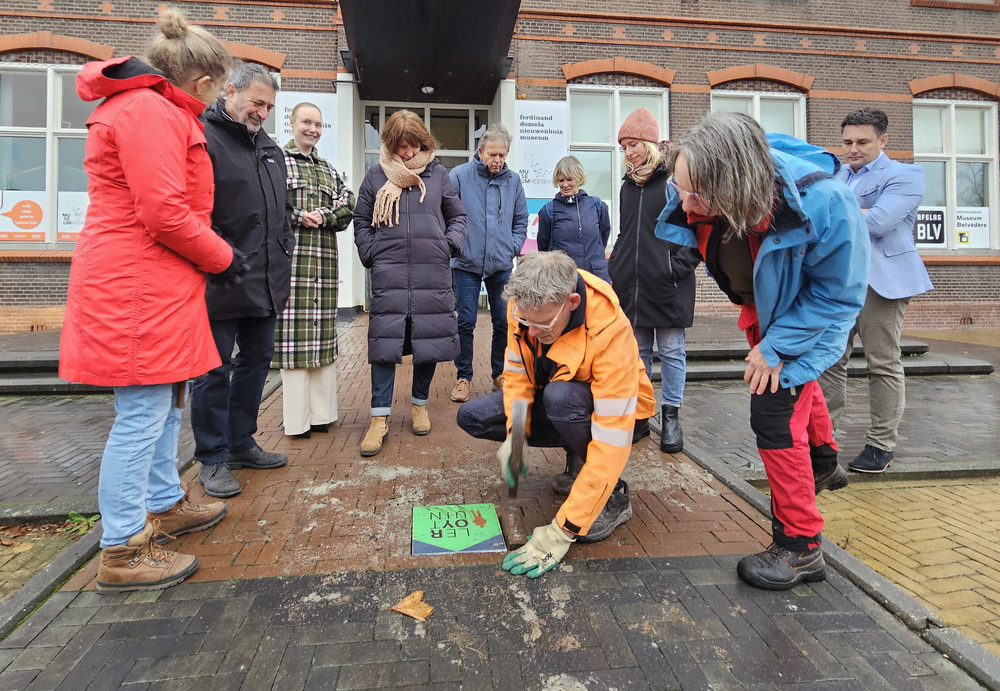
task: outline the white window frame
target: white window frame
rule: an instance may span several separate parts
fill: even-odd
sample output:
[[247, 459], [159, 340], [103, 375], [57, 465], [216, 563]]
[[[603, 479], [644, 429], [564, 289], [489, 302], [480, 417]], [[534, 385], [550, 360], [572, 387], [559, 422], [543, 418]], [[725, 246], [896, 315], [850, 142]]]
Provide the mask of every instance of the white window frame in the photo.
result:
[[[404, 108], [422, 115], [424, 123], [433, 134], [431, 127], [431, 110], [447, 110], [467, 113], [469, 125], [468, 130], [468, 140], [466, 149], [440, 149], [435, 152], [435, 157], [463, 157], [468, 161], [472, 160], [477, 150], [476, 143], [475, 117], [477, 111], [486, 113], [486, 126], [493, 122], [492, 117], [492, 108], [484, 105], [454, 105], [448, 104], [366, 101], [361, 104], [362, 121], [361, 142], [366, 143], [364, 126], [368, 123], [365, 114], [370, 107], [379, 109], [379, 133], [386, 122], [386, 108], [397, 109]], [[381, 148], [365, 146], [363, 150], [362, 170], [366, 170], [364, 161], [370, 155], [378, 156]]]
[[760, 102], [762, 97], [767, 100], [779, 100], [795, 102], [794, 119], [794, 129], [793, 136], [803, 140], [807, 139], [807, 133], [806, 98], [805, 94], [797, 93], [713, 89], [711, 93], [711, 110], [715, 113], [716, 99], [720, 97], [731, 100], [739, 99], [751, 102], [750, 114], [756, 121], [760, 122]]
[[75, 246], [75, 240], [57, 240], [58, 191], [58, 159], [57, 142], [61, 139], [86, 139], [87, 128], [63, 128], [61, 122], [57, 120], [62, 102], [63, 74], [76, 74], [82, 69], [82, 65], [30, 64], [0, 62], [0, 73], [46, 73], [46, 108], [44, 125], [32, 127], [14, 126], [0, 126], [0, 136], [12, 136], [44, 138], [46, 143], [45, 160], [45, 219], [40, 227], [45, 236], [43, 241], [0, 241], [0, 249], [65, 249]]
[[[944, 152], [940, 153], [923, 153], [918, 150], [917, 133], [913, 133], [914, 162], [944, 162], [947, 183], [945, 197], [946, 205], [945, 234], [946, 242], [942, 245], [918, 244], [918, 249], [926, 254], [940, 251], [973, 253], [1000, 249], [1000, 195], [998, 161], [1000, 146], [998, 139], [998, 103], [978, 101], [919, 99], [913, 101], [913, 108], [923, 107], [945, 109], [946, 121], [942, 140]], [[957, 202], [956, 165], [960, 162], [986, 163], [988, 179], [986, 185], [989, 195], [988, 219], [990, 236], [989, 247], [964, 248], [957, 245], [956, 213]], [[986, 111], [985, 154], [957, 154], [955, 144], [955, 107], [975, 109]]]
[[[660, 126], [660, 135], [663, 140], [669, 139], [669, 87], [643, 87], [604, 85], [574, 85], [567, 87], [567, 137], [569, 153], [577, 151], [588, 152], [611, 152], [612, 166], [611, 174], [612, 186], [611, 199], [602, 199], [608, 204], [609, 208], [612, 231], [608, 244], [608, 251], [612, 248], [619, 232], [620, 213], [619, 206], [620, 189], [625, 172], [624, 161], [620, 146], [615, 139], [624, 119], [619, 116], [620, 108], [620, 95], [625, 94], [658, 95], [660, 100], [659, 112], [652, 113]], [[610, 112], [612, 142], [608, 144], [591, 142], [575, 139], [572, 126], [572, 97], [574, 93], [603, 93], [611, 95]]]

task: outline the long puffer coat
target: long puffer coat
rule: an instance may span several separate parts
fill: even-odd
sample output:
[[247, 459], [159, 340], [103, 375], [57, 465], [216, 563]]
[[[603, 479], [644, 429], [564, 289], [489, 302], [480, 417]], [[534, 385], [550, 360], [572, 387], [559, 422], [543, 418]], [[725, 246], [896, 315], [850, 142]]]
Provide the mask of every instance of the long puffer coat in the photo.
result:
[[640, 187], [628, 176], [624, 176], [620, 194], [621, 223], [618, 237], [608, 261], [608, 268], [614, 290], [627, 317], [635, 328], [687, 328], [693, 324], [695, 297], [695, 268], [701, 259], [695, 250], [657, 238], [655, 234], [657, 219], [666, 202], [667, 171], [662, 164], [653, 173], [644, 186]]
[[210, 227], [213, 193], [212, 168], [198, 115], [205, 105], [172, 85], [160, 74], [134, 57], [109, 61], [87, 63], [77, 77], [77, 91], [83, 100], [105, 99], [89, 117], [84, 166], [88, 176], [89, 209], [72, 261], [65, 319], [60, 342], [60, 377], [68, 381], [107, 386], [171, 384], [199, 376], [221, 364], [209, 324], [205, 301], [205, 272], [218, 273], [231, 264], [233, 251]]
[[453, 360], [459, 353], [457, 320], [449, 259], [461, 255], [466, 235], [466, 214], [448, 172], [437, 159], [433, 159], [420, 175], [426, 188], [425, 199], [420, 203], [420, 188], [413, 187], [403, 190], [399, 200], [399, 222], [392, 226], [373, 226], [373, 211], [376, 194], [388, 180], [379, 163], [368, 171], [359, 190], [354, 220], [355, 240], [362, 265], [371, 270], [371, 301], [368, 340], [369, 363], [400, 363], [403, 357], [407, 318], [411, 319], [411, 339], [413, 362], [417, 364]]

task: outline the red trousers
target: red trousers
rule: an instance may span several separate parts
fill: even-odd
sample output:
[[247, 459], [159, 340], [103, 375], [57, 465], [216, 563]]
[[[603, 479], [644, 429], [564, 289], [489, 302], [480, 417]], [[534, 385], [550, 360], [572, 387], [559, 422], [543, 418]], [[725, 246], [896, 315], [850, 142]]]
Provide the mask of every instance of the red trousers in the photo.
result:
[[835, 454], [837, 449], [825, 399], [815, 380], [801, 386], [760, 394], [751, 394], [750, 422], [765, 469], [772, 496], [772, 536], [778, 546], [795, 551], [803, 551], [817, 545], [824, 523], [816, 504], [813, 454]]

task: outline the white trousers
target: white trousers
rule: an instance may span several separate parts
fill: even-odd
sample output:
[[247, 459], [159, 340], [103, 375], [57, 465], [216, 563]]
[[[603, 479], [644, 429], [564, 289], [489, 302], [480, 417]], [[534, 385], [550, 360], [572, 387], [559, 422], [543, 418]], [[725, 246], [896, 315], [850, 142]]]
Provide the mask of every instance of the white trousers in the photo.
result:
[[301, 434], [309, 430], [311, 426], [333, 423], [338, 420], [336, 366], [334, 362], [329, 365], [311, 369], [280, 369], [283, 392], [283, 416], [284, 434], [289, 435]]

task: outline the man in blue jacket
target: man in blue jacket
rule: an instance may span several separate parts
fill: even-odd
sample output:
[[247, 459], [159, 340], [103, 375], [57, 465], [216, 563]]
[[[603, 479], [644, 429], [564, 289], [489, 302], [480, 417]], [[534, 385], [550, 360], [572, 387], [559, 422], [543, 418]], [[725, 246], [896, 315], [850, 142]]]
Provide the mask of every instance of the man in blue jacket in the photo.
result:
[[513, 259], [519, 252], [526, 238], [528, 217], [525, 194], [518, 174], [509, 169], [505, 163], [512, 137], [501, 124], [493, 124], [483, 133], [474, 160], [455, 167], [450, 174], [467, 214], [467, 239], [461, 256], [452, 259], [453, 281], [456, 295], [460, 352], [456, 361], [457, 381], [450, 397], [455, 402], [469, 401], [473, 369], [473, 335], [476, 326], [480, 285], [485, 282], [492, 323], [491, 378], [494, 391], [502, 387], [507, 328], [506, 319], [506, 304], [500, 297], [513, 269]]
[[814, 479], [813, 466], [816, 461], [837, 467], [837, 450], [832, 427], [817, 377], [841, 356], [850, 329], [862, 305], [867, 282], [869, 241], [860, 209], [849, 190], [832, 176], [840, 166], [833, 154], [786, 135], [767, 135], [753, 119], [742, 113], [716, 113], [706, 117], [679, 141], [666, 206], [658, 219], [656, 236], [698, 249], [717, 285], [742, 309], [739, 322], [751, 346], [744, 378], [750, 385], [750, 421], [772, 494], [772, 545], [764, 552], [743, 557], [736, 568], [741, 579], [759, 588], [784, 591], [800, 582], [826, 578], [821, 542], [823, 519], [816, 506], [815, 492], [826, 488]]
[[865, 108], [851, 113], [842, 121], [842, 142], [845, 165], [836, 176], [854, 193], [864, 214], [872, 248], [868, 290], [864, 305], [851, 331], [844, 354], [819, 380], [836, 432], [846, 401], [847, 367], [856, 333], [863, 343], [868, 372], [870, 408], [870, 422], [863, 451], [847, 466], [854, 472], [882, 473], [892, 464], [898, 426], [904, 410], [905, 384], [899, 342], [905, 310], [912, 297], [932, 289], [932, 283], [914, 244], [913, 229], [917, 212], [925, 191], [925, 176], [920, 166], [896, 162], [883, 153], [887, 138], [888, 117], [881, 109]]

